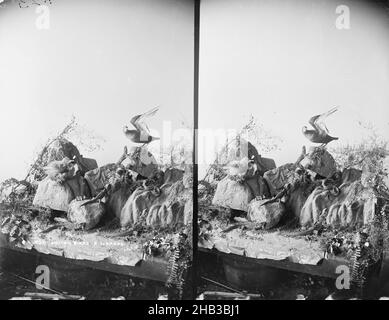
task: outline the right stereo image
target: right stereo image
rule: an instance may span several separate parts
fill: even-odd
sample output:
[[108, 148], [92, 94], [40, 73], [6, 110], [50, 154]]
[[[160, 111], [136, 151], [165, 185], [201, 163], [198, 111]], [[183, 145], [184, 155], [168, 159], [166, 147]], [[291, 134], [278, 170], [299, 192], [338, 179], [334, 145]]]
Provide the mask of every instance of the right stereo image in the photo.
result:
[[389, 12], [385, 1], [324, 1], [209, 0], [201, 2], [199, 72], [198, 189], [198, 299], [323, 300], [382, 299], [389, 294], [388, 225], [389, 221], [388, 162], [389, 112]]

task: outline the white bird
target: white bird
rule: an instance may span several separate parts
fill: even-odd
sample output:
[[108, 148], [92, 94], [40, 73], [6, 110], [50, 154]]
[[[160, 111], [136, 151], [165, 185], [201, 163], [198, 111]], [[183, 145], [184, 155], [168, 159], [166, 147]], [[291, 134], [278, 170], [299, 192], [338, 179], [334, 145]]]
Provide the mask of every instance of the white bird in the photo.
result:
[[138, 143], [148, 144], [152, 141], [158, 140], [161, 138], [151, 136], [150, 131], [147, 125], [144, 120], [154, 115], [160, 109], [157, 107], [143, 114], [134, 116], [129, 122], [136, 128], [131, 130], [126, 125], [123, 129], [125, 136], [133, 142]]
[[320, 143], [324, 146], [330, 142], [334, 140], [338, 140], [338, 137], [333, 137], [329, 135], [329, 131], [324, 122], [327, 117], [337, 111], [339, 109], [336, 107], [327, 112], [319, 115], [314, 116], [309, 120], [309, 124], [313, 127], [314, 130], [309, 130], [305, 125], [303, 128], [303, 133], [305, 137], [309, 140], [314, 143]]

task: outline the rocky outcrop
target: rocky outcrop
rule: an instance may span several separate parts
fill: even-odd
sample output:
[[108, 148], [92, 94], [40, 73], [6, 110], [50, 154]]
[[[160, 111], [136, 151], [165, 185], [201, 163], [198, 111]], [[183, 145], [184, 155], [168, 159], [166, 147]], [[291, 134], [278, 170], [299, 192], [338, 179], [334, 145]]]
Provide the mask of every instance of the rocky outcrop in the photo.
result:
[[362, 175], [362, 171], [357, 169], [351, 168], [347, 168], [349, 169], [344, 169], [342, 173], [342, 183], [351, 183], [360, 180]]
[[[140, 223], [157, 228], [167, 228], [172, 229], [177, 228], [191, 222], [192, 212], [192, 208], [188, 205], [192, 198], [192, 186], [188, 179], [187, 175], [180, 174], [177, 171], [171, 172], [166, 171], [163, 185], [159, 188], [147, 188], [141, 187], [135, 190], [128, 199], [121, 211], [120, 220], [121, 227], [131, 226]], [[170, 169], [174, 171], [179, 169]]]
[[113, 164], [108, 164], [90, 171], [86, 172], [84, 178], [85, 176], [86, 182], [87, 181], [92, 193], [92, 195], [96, 195], [98, 191], [102, 190], [106, 185], [112, 182], [112, 181], [116, 176], [116, 172], [119, 167], [120, 169], [120, 165], [112, 163]]
[[212, 203], [214, 205], [237, 210], [246, 211], [247, 213], [249, 203], [253, 198], [251, 191], [248, 185], [244, 183], [233, 180], [228, 177], [226, 177], [218, 183]]
[[265, 229], [270, 229], [274, 227], [278, 224], [285, 213], [285, 208], [283, 203], [279, 201], [274, 202], [265, 204], [263, 203], [267, 200], [254, 200], [249, 203], [248, 212], [247, 216], [249, 220], [257, 223], [262, 224]]
[[301, 160], [300, 165], [309, 170], [325, 178], [331, 177], [337, 170], [335, 161], [331, 154], [323, 147], [312, 147], [309, 151], [305, 158]]
[[0, 203], [2, 203], [11, 202], [13, 199], [24, 200], [24, 198], [28, 197], [30, 192], [31, 187], [28, 182], [19, 181], [16, 179], [12, 178], [0, 183]]
[[301, 184], [292, 189], [290, 193], [286, 198], [285, 204], [285, 208], [287, 212], [287, 217], [290, 219], [296, 218], [299, 219], [300, 217], [301, 211], [304, 206], [307, 199], [314, 188], [315, 187], [311, 185]]
[[65, 158], [72, 159], [70, 160], [76, 159], [76, 162], [82, 172], [86, 172], [94, 169], [97, 167], [97, 163], [94, 159], [84, 158], [80, 153], [77, 147], [73, 143], [68, 140], [64, 138], [58, 138], [46, 146], [41, 152], [37, 160], [28, 176], [26, 180], [32, 184], [36, 184], [45, 178], [44, 168], [48, 166], [52, 162], [57, 161], [61, 161]]
[[33, 205], [48, 208], [54, 210], [68, 212], [70, 202], [78, 196], [82, 194], [80, 177], [77, 176], [63, 183], [52, 180], [48, 177], [39, 183], [33, 202]]
[[311, 226], [320, 220], [325, 222], [326, 225], [334, 228], [347, 228], [360, 227], [372, 221], [374, 214], [374, 195], [370, 189], [363, 187], [360, 180], [355, 182], [343, 184], [340, 189], [330, 188], [326, 188], [322, 186], [317, 187], [310, 195], [306, 201], [301, 211], [300, 218], [300, 225], [307, 227]]
[[68, 212], [67, 216], [69, 221], [76, 225], [77, 227], [85, 230], [89, 230], [94, 228], [98, 224], [105, 213], [105, 207], [102, 202], [98, 202], [90, 203], [84, 206], [81, 206], [89, 200], [85, 200], [79, 201], [75, 200], [70, 203]]
[[124, 167], [140, 174], [145, 177], [150, 178], [158, 172], [158, 164], [153, 154], [147, 150], [147, 147], [132, 147], [125, 159], [121, 163]]
[[301, 178], [296, 171], [297, 166], [295, 164], [289, 163], [268, 171], [264, 174], [264, 178], [267, 182], [270, 190], [271, 195], [276, 195], [279, 190], [280, 190], [288, 184], [293, 184], [297, 180]]

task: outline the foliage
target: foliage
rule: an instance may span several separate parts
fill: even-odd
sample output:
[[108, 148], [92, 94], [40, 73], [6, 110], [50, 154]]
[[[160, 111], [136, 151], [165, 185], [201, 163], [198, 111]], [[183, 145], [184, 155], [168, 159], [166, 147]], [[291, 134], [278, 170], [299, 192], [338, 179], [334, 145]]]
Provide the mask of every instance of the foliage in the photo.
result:
[[169, 277], [166, 284], [168, 288], [175, 288], [178, 292], [178, 299], [182, 299], [184, 295], [185, 286], [188, 278], [188, 271], [192, 263], [192, 240], [190, 235], [189, 237], [186, 233], [182, 232], [177, 235], [174, 245], [171, 250], [168, 269]]
[[259, 152], [269, 153], [275, 151], [279, 149], [279, 143], [283, 141], [280, 138], [275, 136], [261, 124], [257, 122], [259, 121], [252, 115], [250, 115], [248, 122], [243, 128], [243, 138], [246, 134], [248, 141], [255, 145], [255, 146]]
[[[361, 183], [364, 191], [372, 190], [376, 196], [385, 198], [389, 200], [388, 178], [387, 163], [389, 152], [389, 141], [379, 136], [373, 126], [369, 124], [368, 125], [360, 124], [366, 131], [366, 137], [358, 144], [339, 147], [332, 150], [332, 153], [338, 165], [340, 170], [351, 168], [358, 169], [362, 171]], [[363, 196], [363, 192], [359, 192], [359, 196]]]
[[361, 125], [367, 132], [366, 137], [359, 143], [353, 145], [349, 144], [330, 150], [341, 170], [349, 168], [354, 168], [362, 170], [365, 172], [369, 172], [371, 176], [369, 177], [370, 185], [378, 185], [383, 184], [383, 180], [387, 177], [388, 174], [384, 167], [384, 162], [389, 153], [389, 141], [380, 137], [372, 125]]

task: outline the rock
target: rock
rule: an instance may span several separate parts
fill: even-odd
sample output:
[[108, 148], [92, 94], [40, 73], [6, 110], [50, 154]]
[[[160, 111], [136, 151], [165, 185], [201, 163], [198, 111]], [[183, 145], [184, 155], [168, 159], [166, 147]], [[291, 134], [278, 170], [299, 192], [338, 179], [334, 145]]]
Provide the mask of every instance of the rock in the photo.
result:
[[81, 156], [80, 162], [81, 168], [83, 172], [87, 172], [95, 169], [98, 168], [98, 164], [96, 160], [94, 159], [89, 158], [85, 158]]
[[323, 177], [328, 178], [332, 176], [337, 170], [336, 167], [336, 163], [334, 159], [330, 153], [324, 148], [320, 147], [312, 147], [304, 158], [300, 163], [304, 168], [309, 170]]
[[183, 179], [184, 173], [184, 171], [176, 168], [170, 168], [166, 170], [164, 174], [164, 184], [172, 184]]
[[389, 189], [389, 173], [388, 175], [389, 171], [389, 157], [386, 157], [383, 161], [383, 168], [384, 172], [388, 173], [387, 174], [385, 178], [384, 176], [384, 182]]
[[287, 183], [294, 184], [292, 183], [301, 177], [295, 171], [297, 167], [295, 164], [289, 163], [276, 168], [266, 172], [265, 171], [264, 178], [267, 182], [272, 196], [276, 195], [278, 191], [282, 189]]
[[374, 195], [372, 191], [362, 186], [361, 181], [357, 181], [343, 186], [338, 194], [332, 189], [327, 189], [320, 186], [313, 191], [307, 199], [301, 211], [299, 220], [301, 226], [308, 227], [316, 223], [321, 218], [329, 227], [338, 228], [359, 227], [367, 224], [371, 222], [374, 216]]
[[291, 215], [287, 217], [293, 218], [295, 217], [299, 218], [301, 213], [301, 211], [311, 191], [312, 191], [310, 186], [301, 185], [303, 186], [299, 186], [291, 191], [285, 203], [285, 207], [288, 213], [291, 213]]
[[130, 169], [140, 174], [145, 177], [149, 178], [154, 175], [158, 172], [158, 164], [155, 158], [152, 153], [147, 150], [147, 147], [133, 147], [129, 152], [128, 157], [121, 163], [125, 168]]
[[106, 208], [108, 216], [113, 218], [115, 217], [120, 219], [123, 208], [126, 204], [133, 191], [133, 189], [129, 186], [127, 186], [123, 185], [120, 189], [112, 193], [108, 198], [106, 204]]
[[61, 138], [54, 141], [53, 142], [48, 148], [43, 157], [43, 162], [47, 164], [53, 161], [60, 161], [66, 157], [70, 159], [77, 158], [81, 158], [81, 155], [77, 147], [72, 143], [68, 140], [64, 138]]
[[282, 202], [277, 201], [275, 202], [262, 205], [266, 200], [254, 200], [249, 203], [248, 212], [247, 216], [250, 221], [252, 221], [264, 224], [265, 229], [270, 229], [276, 226], [280, 221], [282, 217], [285, 213], [285, 208]]
[[82, 207], [80, 206], [89, 200], [85, 200], [79, 201], [75, 200], [70, 203], [68, 212], [67, 216], [69, 221], [81, 227], [85, 230], [89, 230], [97, 226], [101, 219], [105, 213], [105, 207], [103, 203], [99, 202], [92, 203]]
[[261, 197], [265, 198], [269, 198], [270, 196], [270, 192], [267, 184], [265, 180], [262, 176], [258, 175], [248, 178], [245, 182], [249, 187], [251, 191], [253, 199], [254, 198]]
[[33, 201], [33, 205], [48, 208], [54, 210], [67, 212], [69, 207], [69, 203], [77, 196], [81, 194], [81, 184], [79, 176], [69, 180], [62, 184], [52, 180], [47, 177], [43, 181], [39, 182], [37, 190]]
[[54, 161], [60, 161], [67, 157], [67, 158], [72, 159], [75, 157], [79, 159], [81, 158], [80, 152], [74, 144], [64, 138], [60, 138], [55, 140], [43, 151], [42, 155], [39, 160], [36, 164], [36, 169], [32, 170], [27, 179], [30, 183], [35, 184], [44, 179], [45, 175], [43, 169], [45, 167], [50, 163]]
[[247, 213], [249, 203], [253, 198], [253, 196], [249, 186], [245, 183], [243, 183], [233, 180], [228, 177], [226, 177], [218, 183], [212, 203], [214, 205], [237, 210], [246, 211]]
[[107, 184], [111, 182], [114, 177], [116, 176], [116, 172], [119, 167], [120, 169], [120, 165], [116, 164], [108, 164], [90, 171], [86, 172], [84, 177], [87, 181], [93, 195], [95, 195], [98, 191], [103, 189]]
[[191, 194], [188, 199], [185, 203], [184, 208], [184, 219], [183, 224], [187, 226], [193, 222], [193, 195]]
[[351, 168], [347, 168], [349, 169], [344, 169], [342, 173], [342, 183], [351, 183], [361, 179], [362, 173], [362, 171], [357, 169]]
[[272, 170], [276, 168], [276, 164], [274, 159], [269, 158], [261, 157], [261, 161], [264, 166], [264, 172], [266, 172], [270, 170]]
[[13, 197], [17, 198], [18, 199], [23, 198], [28, 195], [29, 184], [25, 182], [21, 182], [16, 179], [12, 178], [0, 183], [0, 203], [7, 202], [11, 201]]
[[124, 206], [121, 212], [120, 219], [120, 223], [122, 227], [131, 226], [138, 223], [143, 223], [148, 226], [156, 228], [165, 228], [174, 229], [192, 222], [192, 218], [193, 210], [191, 204], [193, 198], [192, 185], [190, 182], [191, 173], [185, 173], [180, 180], [172, 183], [170, 174], [165, 173], [165, 182], [161, 188], [159, 193], [154, 190], [148, 190], [140, 187], [131, 194]]

